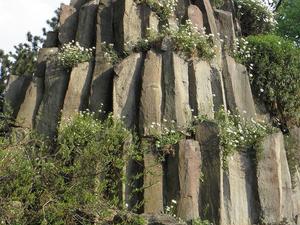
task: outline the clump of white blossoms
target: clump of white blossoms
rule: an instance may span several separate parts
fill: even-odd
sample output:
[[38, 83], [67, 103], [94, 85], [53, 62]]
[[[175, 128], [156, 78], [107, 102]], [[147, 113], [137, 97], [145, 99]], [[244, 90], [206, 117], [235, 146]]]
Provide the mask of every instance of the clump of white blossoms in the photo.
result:
[[164, 20], [170, 17], [175, 14], [175, 12], [178, 2], [178, 0], [136, 0], [134, 1], [138, 4], [143, 4], [141, 3], [148, 5], [152, 11], [154, 11], [160, 19]]
[[80, 63], [90, 61], [93, 55], [93, 50], [94, 52], [95, 48], [85, 48], [81, 46], [78, 42], [72, 41], [68, 43], [63, 45], [57, 55], [57, 59], [59, 63], [60, 64], [66, 67], [71, 68], [79, 64]]
[[255, 34], [266, 33], [274, 29], [277, 22], [276, 21], [274, 17], [274, 15], [268, 7], [260, 0], [234, 0], [236, 7], [238, 19], [240, 20], [243, 35], [249, 36], [247, 35]]

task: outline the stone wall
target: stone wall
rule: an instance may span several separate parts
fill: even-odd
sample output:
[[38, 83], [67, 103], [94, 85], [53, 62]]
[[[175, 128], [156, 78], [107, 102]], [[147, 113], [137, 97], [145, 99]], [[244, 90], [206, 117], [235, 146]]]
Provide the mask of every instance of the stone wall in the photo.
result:
[[[55, 137], [59, 121], [69, 118], [77, 111], [88, 109], [97, 113], [101, 110], [105, 113], [112, 112], [117, 116], [124, 119], [127, 129], [137, 129], [141, 138], [149, 138], [149, 128], [153, 122], [160, 123], [165, 119], [175, 121], [179, 127], [186, 125], [195, 114], [208, 115], [212, 120], [215, 112], [222, 105], [231, 110], [236, 110], [246, 118], [256, 118], [256, 109], [246, 69], [227, 54], [219, 38], [227, 36], [226, 44], [230, 45], [236, 35], [232, 12], [213, 9], [209, 0], [180, 1], [175, 15], [181, 19], [187, 17], [200, 29], [204, 26], [206, 30], [214, 34], [214, 43], [217, 48], [217, 57], [210, 62], [195, 60], [188, 63], [178, 54], [166, 48], [149, 50], [148, 52], [132, 54], [115, 66], [105, 61], [101, 42], [114, 43], [120, 53], [124, 50], [126, 41], [135, 41], [144, 36], [147, 24], [159, 30], [159, 23], [156, 15], [144, 6], [137, 6], [133, 0], [72, 0], [70, 5], [62, 5], [59, 32], [49, 32], [44, 48], [40, 49], [37, 68], [34, 79], [28, 76], [18, 77], [11, 75], [6, 92], [5, 101], [11, 105], [14, 116], [21, 127], [35, 129], [46, 136]], [[144, 192], [144, 212], [149, 213], [161, 213], [173, 198], [178, 201], [178, 216], [189, 221], [200, 216], [220, 225], [248, 225], [258, 223], [261, 218], [268, 223], [279, 223], [285, 219], [292, 224], [300, 224], [300, 176], [298, 170], [295, 176], [295, 186], [292, 185], [282, 134], [278, 133], [264, 139], [262, 160], [256, 165], [247, 154], [237, 153], [229, 159], [227, 171], [223, 169], [221, 157], [222, 152], [216, 124], [207, 122], [199, 125], [196, 129], [196, 135], [180, 141], [176, 149], [176, 156], [170, 157], [163, 163], [155, 166], [155, 146], [150, 146], [151, 150], [144, 158], [144, 168], [153, 172], [144, 176], [144, 184], [149, 186]], [[55, 63], [54, 57], [60, 46], [74, 39], [86, 47], [96, 46], [95, 58], [90, 62], [81, 63], [71, 70], [66, 70]], [[295, 129], [294, 135], [299, 136], [299, 130]]]

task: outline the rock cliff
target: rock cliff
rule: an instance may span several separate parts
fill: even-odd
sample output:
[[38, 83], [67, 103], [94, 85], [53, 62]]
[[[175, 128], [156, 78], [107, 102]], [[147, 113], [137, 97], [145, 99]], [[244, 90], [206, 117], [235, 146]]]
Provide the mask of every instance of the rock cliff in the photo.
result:
[[[237, 34], [233, 8], [231, 1], [225, 1], [224, 10], [214, 9], [208, 0], [179, 0], [174, 15], [168, 19], [170, 26], [177, 26], [179, 22], [189, 18], [199, 29], [205, 27], [207, 32], [214, 35], [213, 41], [216, 48], [216, 56], [212, 61], [192, 60], [188, 62], [177, 53], [164, 46], [144, 52], [132, 53], [115, 66], [105, 60], [102, 42], [113, 43], [118, 52], [126, 50], [126, 42], [136, 42], [145, 36], [146, 28], [150, 26], [160, 30], [160, 22], [156, 15], [145, 5], [137, 5], [134, 0], [72, 0], [70, 5], [61, 5], [60, 26], [58, 31], [50, 32], [43, 47], [39, 52], [37, 70], [34, 77], [11, 75], [4, 100], [13, 107], [13, 115], [20, 126], [26, 129], [34, 129], [41, 134], [54, 138], [60, 121], [68, 118], [78, 111], [88, 109], [99, 114], [100, 118], [110, 111], [116, 116], [124, 119], [126, 127], [137, 131], [142, 139], [150, 135], [149, 128], [153, 122], [162, 123], [163, 119], [176, 121], [178, 126], [184, 126], [196, 115], [201, 114], [213, 119], [215, 112], [223, 105], [228, 109], [237, 112], [247, 119], [268, 116], [260, 114], [253, 98], [246, 68], [234, 60], [227, 52], [225, 46], [231, 45]], [[261, 159], [256, 165], [246, 153], [238, 152], [229, 157], [227, 170], [222, 166], [222, 148], [220, 144], [218, 127], [213, 123], [208, 122], [197, 125], [194, 137], [188, 137], [177, 144], [175, 156], [154, 167], [155, 155], [151, 153], [144, 156], [144, 168], [154, 172], [144, 176], [144, 184], [149, 187], [143, 191], [144, 213], [159, 215], [174, 198], [178, 201], [178, 215], [185, 220], [201, 217], [209, 220], [215, 224], [226, 225], [247, 225], [256, 224], [263, 219], [268, 224], [278, 224], [285, 220], [292, 224], [300, 224], [300, 171], [296, 172], [293, 186], [287, 159], [282, 132], [265, 137]], [[54, 59], [60, 46], [73, 40], [88, 48], [96, 46], [94, 58], [89, 62], [80, 63], [69, 71], [56, 63]], [[299, 140], [300, 130], [296, 129], [291, 133]], [[201, 175], [205, 178], [200, 182]]]

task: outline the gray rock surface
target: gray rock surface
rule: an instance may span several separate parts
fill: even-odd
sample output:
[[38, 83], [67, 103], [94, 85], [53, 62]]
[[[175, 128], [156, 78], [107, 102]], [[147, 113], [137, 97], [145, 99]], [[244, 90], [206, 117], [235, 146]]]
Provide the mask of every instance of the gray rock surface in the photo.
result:
[[42, 99], [42, 93], [38, 91], [39, 82], [39, 78], [34, 78], [30, 83], [29, 87], [27, 89], [24, 100], [21, 105], [16, 119], [16, 123], [20, 126], [24, 128], [34, 129], [35, 118], [40, 102], [41, 97]]
[[71, 0], [70, 2], [70, 6], [71, 6], [77, 9], [78, 11], [81, 7], [81, 6], [88, 2], [90, 0]]
[[188, 63], [178, 55], [174, 53], [168, 51], [163, 54], [163, 71], [164, 93], [163, 92], [164, 103], [163, 118], [169, 121], [173, 120], [177, 122], [177, 126], [182, 127], [186, 127], [191, 120], [191, 110], [189, 104], [189, 86], [188, 67]]
[[270, 135], [266, 138], [263, 143], [263, 148], [262, 159], [258, 163], [257, 173], [258, 187], [258, 192], [262, 211], [262, 215], [266, 223], [280, 223], [285, 217], [288, 221], [292, 221], [293, 208], [292, 189], [291, 178], [289, 170], [285, 152], [283, 136], [281, 132]]
[[143, 61], [143, 57], [141, 53], [135, 53], [126, 58], [119, 64], [114, 68], [115, 74], [113, 89], [113, 112], [117, 117], [122, 118], [127, 128], [133, 128], [137, 125], [136, 120], [138, 117], [139, 94], [140, 90]]
[[200, 183], [201, 171], [201, 157], [199, 143], [194, 140], [183, 140], [179, 142], [179, 164], [178, 168], [179, 172], [180, 194], [177, 207], [178, 217], [184, 220], [189, 221], [193, 219], [199, 218], [199, 206], [198, 202], [199, 198]]
[[247, 71], [244, 65], [236, 63], [233, 58], [226, 54], [224, 61], [224, 77], [226, 97], [228, 106], [230, 110], [237, 110], [240, 114], [246, 118], [255, 118], [256, 116], [255, 107]]
[[210, 119], [214, 118], [214, 104], [212, 88], [211, 81], [212, 72], [213, 72], [211, 67], [207, 62], [203, 61], [198, 61], [194, 60], [189, 72], [190, 87], [190, 100], [192, 109], [194, 109], [196, 115], [207, 115]]
[[73, 41], [71, 40], [75, 40], [78, 23], [78, 14], [77, 10], [73, 7], [68, 5], [62, 4], [61, 7], [61, 11], [59, 21], [59, 31], [58, 38], [61, 44], [63, 44]]
[[48, 48], [57, 47], [59, 42], [58, 39], [58, 31], [49, 31], [48, 33], [47, 31], [46, 39], [43, 44], [43, 48]]
[[203, 27], [204, 27], [203, 22], [203, 15], [200, 9], [195, 5], [189, 5], [188, 8], [188, 16], [191, 21], [192, 21], [193, 25], [197, 27], [199, 31], [202, 31]]
[[142, 135], [146, 136], [151, 135], [151, 127], [152, 123], [162, 123], [162, 114], [161, 110], [162, 104], [162, 56], [154, 51], [148, 51], [147, 56], [145, 60], [143, 73], [142, 80], [142, 87], [140, 101], [140, 131]]
[[4, 112], [10, 114], [14, 118], [16, 117], [19, 111], [20, 107], [24, 100], [26, 93], [27, 90], [30, 84], [32, 77], [23, 75], [22, 76], [10, 75], [9, 78], [8, 83], [5, 90], [4, 97]]
[[155, 146], [151, 145], [149, 150], [151, 150], [149, 152], [144, 154], [144, 209], [144, 213], [152, 213], [159, 214], [163, 213], [164, 209], [163, 202], [163, 164], [158, 161], [158, 157], [156, 153], [155, 152]]
[[121, 1], [114, 1], [114, 22], [115, 38], [117, 49], [122, 52], [123, 50], [127, 50], [125, 43], [129, 42], [136, 43], [142, 36], [142, 19], [141, 6], [136, 4], [133, 0], [125, 0]]
[[99, 3], [100, 0], [92, 0], [82, 6], [79, 12], [78, 27], [76, 35], [76, 39], [80, 44], [82, 46], [86, 48], [90, 48], [95, 47], [96, 25], [96, 20]]
[[85, 62], [79, 64], [71, 70], [70, 78], [66, 94], [64, 99], [64, 103], [62, 111], [62, 120], [65, 120], [70, 118], [79, 111], [82, 111], [88, 108], [88, 101], [91, 82], [92, 79], [93, 69], [94, 64], [91, 62]]
[[48, 137], [52, 138], [56, 135], [57, 127], [60, 117], [61, 110], [63, 106], [64, 100], [65, 95], [67, 90], [69, 78], [69, 72], [64, 69], [51, 60], [47, 62], [46, 68], [45, 79], [45, 84], [44, 82], [45, 88], [43, 98], [40, 105], [36, 119], [36, 129], [38, 133]]

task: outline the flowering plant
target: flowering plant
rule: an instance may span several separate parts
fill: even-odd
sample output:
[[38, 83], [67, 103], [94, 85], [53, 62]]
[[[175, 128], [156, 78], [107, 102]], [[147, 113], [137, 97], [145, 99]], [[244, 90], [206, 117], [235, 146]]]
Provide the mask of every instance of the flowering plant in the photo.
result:
[[79, 64], [80, 63], [90, 61], [93, 55], [94, 48], [85, 48], [81, 46], [78, 42], [72, 41], [68, 43], [63, 45], [58, 54], [57, 57], [58, 62], [62, 65], [66, 67], [71, 68]]

